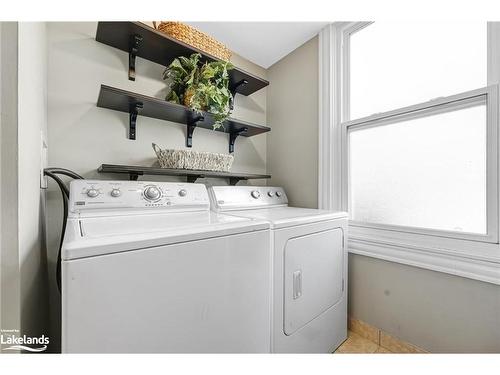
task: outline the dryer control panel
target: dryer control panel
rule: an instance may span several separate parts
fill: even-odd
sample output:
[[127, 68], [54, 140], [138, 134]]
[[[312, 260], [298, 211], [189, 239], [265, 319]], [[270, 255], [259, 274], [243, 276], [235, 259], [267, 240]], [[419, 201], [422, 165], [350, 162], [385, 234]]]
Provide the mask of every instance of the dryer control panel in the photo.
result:
[[214, 186], [209, 188], [209, 193], [212, 209], [218, 211], [252, 209], [279, 206], [285, 206], [289, 203], [287, 197], [283, 188], [277, 187], [239, 186]]
[[188, 211], [197, 210], [209, 210], [209, 200], [206, 188], [204, 184], [136, 181], [79, 180], [73, 180], [70, 185], [69, 214], [76, 214], [104, 212], [108, 214], [117, 211], [125, 215], [124, 210], [128, 209], [133, 211], [172, 210]]

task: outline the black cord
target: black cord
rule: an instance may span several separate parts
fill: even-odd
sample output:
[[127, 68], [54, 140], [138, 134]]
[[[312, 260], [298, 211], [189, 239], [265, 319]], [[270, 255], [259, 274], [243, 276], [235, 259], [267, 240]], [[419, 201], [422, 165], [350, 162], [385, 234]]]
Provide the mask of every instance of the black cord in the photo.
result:
[[56, 269], [56, 278], [57, 286], [60, 293], [61, 291], [61, 253], [67, 221], [68, 211], [69, 190], [61, 179], [56, 174], [62, 174], [71, 177], [75, 179], [84, 179], [81, 176], [69, 170], [61, 168], [48, 168], [44, 170], [44, 175], [52, 178], [58, 185], [60, 189], [63, 200], [63, 223], [61, 232], [60, 241], [58, 252], [57, 262]]
[[56, 174], [46, 169], [44, 171], [44, 175], [51, 177], [58, 185], [65, 198], [69, 198], [69, 190], [65, 185], [63, 181], [58, 177], [57, 178]]
[[76, 173], [70, 170], [63, 168], [47, 168], [43, 171], [46, 172], [50, 172], [55, 174], [59, 174], [66, 175], [66, 176], [71, 177], [75, 179], [84, 179], [83, 177]]

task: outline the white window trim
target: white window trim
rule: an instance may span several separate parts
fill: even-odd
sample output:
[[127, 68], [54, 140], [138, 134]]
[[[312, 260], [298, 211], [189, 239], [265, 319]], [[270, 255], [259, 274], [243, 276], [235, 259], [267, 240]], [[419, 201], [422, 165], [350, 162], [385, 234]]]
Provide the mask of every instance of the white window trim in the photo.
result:
[[[491, 243], [442, 237], [437, 242], [435, 236], [424, 235], [402, 231], [400, 227], [388, 237], [387, 228], [379, 229], [370, 224], [370, 228], [364, 228], [360, 225], [350, 225], [348, 242], [349, 252], [483, 281], [500, 285], [500, 246], [497, 239], [499, 228], [494, 228], [495, 237], [489, 239]], [[341, 148], [346, 126], [361, 123], [363, 119], [341, 124], [342, 118], [346, 118], [348, 111], [346, 103], [342, 103], [344, 80], [348, 75], [348, 54], [343, 53], [343, 47], [348, 53], [348, 47], [345, 43], [347, 35], [366, 26], [370, 22], [357, 22], [355, 23], [335, 23], [324, 28], [319, 35], [319, 146], [318, 207], [323, 209], [346, 210], [347, 204], [346, 188], [347, 180], [343, 160], [346, 156], [346, 151]], [[489, 22], [488, 27], [488, 85], [493, 86], [500, 82], [500, 22]], [[488, 116], [493, 116], [498, 124], [498, 97], [495, 93], [496, 88], [489, 87], [454, 96], [435, 100], [433, 104], [442, 104], [454, 97], [461, 97], [477, 93], [488, 94], [488, 98], [497, 97], [496, 104], [490, 103]], [[494, 126], [494, 140], [498, 142], [498, 126]], [[498, 216], [498, 193], [495, 194], [495, 211]], [[498, 152], [491, 167], [498, 169]], [[378, 114], [364, 119], [365, 120], [385, 115]], [[397, 111], [407, 112], [411, 106]]]
[[344, 160], [342, 174], [342, 210], [348, 210], [349, 204], [348, 200], [349, 180], [347, 173], [349, 153], [348, 147], [348, 132], [358, 129], [364, 129], [419, 118], [471, 107], [484, 103], [487, 108], [487, 175], [488, 181], [486, 185], [487, 191], [487, 234], [476, 234], [418, 228], [384, 224], [367, 223], [351, 220], [349, 225], [364, 228], [369, 228], [403, 232], [414, 234], [429, 235], [436, 237], [448, 237], [456, 239], [471, 240], [494, 243], [498, 243], [498, 174], [498, 149], [497, 134], [498, 120], [497, 116], [498, 106], [497, 86], [495, 85], [443, 98], [437, 99], [407, 107], [378, 114], [363, 118], [341, 123], [342, 139], [342, 146], [347, 145], [342, 150], [341, 160]]
[[341, 86], [334, 84], [341, 78], [340, 65], [335, 57], [340, 50], [341, 46], [338, 29], [340, 25], [330, 24], [319, 33], [318, 50], [319, 71], [318, 82], [319, 125], [318, 130], [319, 141], [318, 168], [318, 207], [323, 209], [336, 210], [340, 209], [341, 194], [340, 181], [336, 181], [333, 177], [341, 171], [340, 155], [337, 151], [341, 146], [341, 140], [340, 127], [335, 125], [341, 123], [339, 102]]

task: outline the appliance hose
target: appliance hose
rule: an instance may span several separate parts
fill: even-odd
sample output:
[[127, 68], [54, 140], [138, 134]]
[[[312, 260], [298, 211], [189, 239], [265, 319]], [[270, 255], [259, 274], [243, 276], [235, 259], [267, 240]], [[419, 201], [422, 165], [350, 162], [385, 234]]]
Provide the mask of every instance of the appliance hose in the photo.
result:
[[63, 201], [63, 221], [58, 252], [57, 262], [56, 269], [56, 278], [57, 286], [60, 293], [61, 291], [61, 253], [67, 221], [68, 211], [69, 190], [62, 180], [57, 176], [59, 174], [74, 178], [75, 179], [83, 179], [83, 177], [74, 172], [67, 169], [61, 168], [45, 168], [44, 171], [44, 175], [50, 177], [56, 182], [60, 189]]

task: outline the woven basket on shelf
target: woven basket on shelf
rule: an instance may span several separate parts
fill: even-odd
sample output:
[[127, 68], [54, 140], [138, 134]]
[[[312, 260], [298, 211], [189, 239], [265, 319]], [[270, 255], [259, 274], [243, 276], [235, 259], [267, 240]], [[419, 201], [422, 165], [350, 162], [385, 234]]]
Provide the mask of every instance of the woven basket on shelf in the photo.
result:
[[223, 154], [207, 152], [202, 152], [190, 150], [181, 150], [169, 149], [163, 150], [153, 142], [152, 146], [158, 158], [158, 162], [162, 168], [175, 169], [183, 169], [228, 172], [233, 164], [234, 156], [230, 154]]
[[158, 26], [153, 22], [155, 28], [169, 36], [187, 44], [215, 57], [216, 57], [225, 61], [229, 61], [231, 57], [231, 51], [224, 45], [208, 35], [188, 25], [178, 22], [160, 22]]

